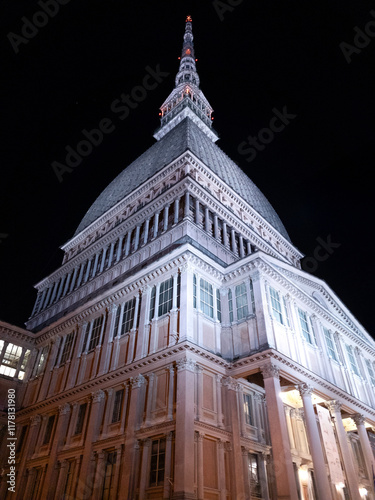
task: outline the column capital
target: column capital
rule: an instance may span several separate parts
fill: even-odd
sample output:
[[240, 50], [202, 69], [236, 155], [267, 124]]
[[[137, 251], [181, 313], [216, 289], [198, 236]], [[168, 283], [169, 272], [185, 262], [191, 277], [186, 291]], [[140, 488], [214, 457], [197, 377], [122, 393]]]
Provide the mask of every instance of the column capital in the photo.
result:
[[280, 369], [276, 366], [271, 363], [268, 363], [261, 366], [261, 371], [264, 379], [270, 378], [274, 378], [279, 379], [279, 377]]
[[169, 442], [171, 442], [173, 439], [173, 433], [171, 430], [166, 436], [166, 440]]
[[109, 314], [113, 314], [112, 315], [116, 313], [119, 306], [118, 304], [111, 304], [109, 307]]
[[146, 380], [143, 376], [144, 375], [140, 374], [133, 379], [131, 381], [132, 388], [138, 388], [145, 384]]
[[220, 374], [216, 374], [215, 379], [216, 377], [216, 382], [220, 384], [222, 382], [223, 376]]
[[178, 372], [185, 370], [188, 370], [194, 373], [196, 369], [196, 363], [194, 360], [190, 359], [182, 359], [178, 361], [177, 362], [177, 368]]
[[92, 396], [92, 402], [95, 403], [99, 403], [104, 399], [105, 395], [104, 391], [100, 389], [90, 395]]
[[327, 402], [326, 403], [330, 411], [333, 412], [339, 412], [341, 411], [342, 403], [337, 400], [331, 400]]
[[364, 425], [365, 421], [365, 417], [361, 414], [358, 413], [351, 415], [351, 417], [354, 421], [357, 427], [360, 425]]
[[32, 427], [38, 425], [41, 421], [41, 417], [38, 413], [38, 415], [34, 415], [30, 417], [30, 426]]
[[306, 396], [311, 396], [313, 391], [313, 387], [305, 383], [302, 383], [297, 386], [301, 397]]
[[143, 446], [146, 447], [150, 447], [151, 445], [151, 440], [148, 436], [148, 438], [145, 438], [143, 441]]
[[59, 405], [58, 410], [59, 408], [59, 413], [61, 416], [69, 414], [70, 410], [70, 404], [68, 403], [66, 403], [62, 405]]
[[238, 391], [239, 387], [237, 380], [231, 377], [227, 377], [224, 381], [223, 383], [228, 389], [229, 390]]

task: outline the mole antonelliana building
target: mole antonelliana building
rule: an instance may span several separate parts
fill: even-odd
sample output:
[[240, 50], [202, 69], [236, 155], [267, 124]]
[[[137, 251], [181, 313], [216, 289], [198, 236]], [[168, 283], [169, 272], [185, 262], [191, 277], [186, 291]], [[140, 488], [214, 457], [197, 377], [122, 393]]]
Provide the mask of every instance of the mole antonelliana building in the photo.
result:
[[[218, 137], [212, 127], [212, 108], [200, 89], [193, 44], [191, 17], [187, 17], [180, 65], [172, 92], [161, 106], [161, 126], [155, 134], [156, 143], [122, 171], [92, 204], [72, 238], [63, 247], [63, 265], [35, 286], [39, 292], [26, 330], [1, 322], [0, 327], [1, 424], [1, 499], [50, 500], [72, 499], [343, 500], [374, 499], [375, 407], [375, 342], [325, 282], [301, 270], [299, 250], [294, 246], [274, 209], [255, 185], [216, 144]], [[17, 398], [16, 440], [7, 421], [7, 390]]]

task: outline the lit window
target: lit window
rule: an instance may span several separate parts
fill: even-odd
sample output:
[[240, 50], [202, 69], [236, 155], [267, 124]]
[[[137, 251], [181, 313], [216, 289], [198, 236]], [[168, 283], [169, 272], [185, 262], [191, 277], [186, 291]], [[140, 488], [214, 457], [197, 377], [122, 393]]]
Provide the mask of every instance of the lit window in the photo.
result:
[[236, 286], [235, 288], [236, 302], [237, 316], [237, 320], [240, 320], [247, 317], [249, 313], [248, 307], [247, 296], [246, 287], [245, 282], [241, 284]]
[[328, 328], [323, 327], [324, 335], [325, 335], [326, 343], [328, 349], [328, 353], [329, 357], [336, 361], [337, 361], [337, 357], [334, 345], [334, 341], [333, 341], [331, 332], [327, 329]]
[[159, 317], [167, 313], [172, 309], [173, 297], [173, 276], [169, 280], [165, 281], [160, 284], [159, 297], [159, 304], [158, 315]]
[[151, 455], [150, 478], [150, 486], [158, 486], [163, 485], [164, 481], [165, 459], [165, 454], [166, 442], [165, 438], [161, 438], [152, 441], [151, 448]]
[[22, 353], [22, 348], [19, 346], [9, 343], [6, 349], [2, 362], [2, 364], [15, 369], [17, 368], [18, 361]]
[[91, 334], [89, 346], [88, 351], [91, 351], [95, 349], [99, 342], [100, 336], [103, 320], [103, 316], [100, 316], [94, 320]]
[[355, 359], [353, 352], [352, 347], [346, 344], [346, 348], [350, 364], [352, 370], [355, 374], [359, 376], [359, 372]]
[[53, 428], [55, 419], [55, 415], [48, 417], [48, 420], [44, 437], [43, 441], [43, 445], [45, 445], [49, 443], [51, 438]]
[[298, 309], [299, 316], [302, 333], [304, 338], [308, 343], [312, 344], [312, 340], [308, 323], [307, 315], [306, 312], [305, 312], [300, 309]]
[[49, 346], [47, 345], [43, 347], [38, 361], [35, 366], [35, 371], [34, 375], [37, 376], [41, 373], [43, 369], [47, 359], [49, 348]]
[[285, 297], [283, 295], [283, 302], [285, 314], [286, 322], [287, 326], [289, 327], [291, 326], [290, 323], [289, 315], [286, 301]]
[[270, 287], [269, 289], [270, 291], [270, 295], [272, 312], [274, 317], [279, 323], [284, 324], [282, 315], [282, 311], [281, 306], [279, 293], [277, 291]]
[[253, 425], [252, 410], [252, 405], [251, 396], [248, 394], [243, 394], [243, 398], [244, 400], [243, 404], [244, 410], [245, 420], [246, 424], [251, 425]]
[[75, 435], [81, 434], [83, 429], [84, 421], [87, 407], [87, 403], [83, 403], [85, 404], [81, 404], [78, 411], [78, 415], [75, 430]]
[[124, 390], [117, 390], [115, 394], [114, 404], [113, 408], [112, 419], [112, 423], [114, 423], [120, 421], [122, 401], [123, 401]]
[[368, 371], [372, 385], [375, 386], [375, 373], [373, 367], [373, 366], [370, 360], [367, 359], [365, 360]]
[[66, 362], [70, 357], [74, 336], [74, 332], [72, 332], [67, 335], [64, 346], [60, 362], [60, 366], [66, 363]]
[[213, 318], [213, 288], [211, 284], [201, 278], [200, 281], [200, 308], [203, 313], [209, 317]]

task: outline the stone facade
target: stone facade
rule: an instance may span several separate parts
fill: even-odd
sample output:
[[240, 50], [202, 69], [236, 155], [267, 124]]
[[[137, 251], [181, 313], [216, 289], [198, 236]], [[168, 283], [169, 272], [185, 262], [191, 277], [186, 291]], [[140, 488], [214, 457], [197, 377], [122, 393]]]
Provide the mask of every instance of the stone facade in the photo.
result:
[[151, 175], [133, 186], [131, 192], [109, 208], [100, 196], [83, 220], [74, 237], [62, 247], [65, 253], [61, 267], [37, 285], [38, 295], [26, 331], [1, 322], [0, 356], [2, 427], [0, 498], [15, 498], [8, 488], [6, 388], [14, 388], [17, 394], [16, 499], [177, 499], [241, 500], [259, 498], [266, 500], [344, 500], [375, 499], [373, 479], [375, 419], [375, 342], [325, 282], [300, 270], [301, 253], [294, 247], [272, 207], [254, 185], [216, 145], [217, 136], [212, 127], [210, 105], [199, 88], [199, 78], [196, 72], [191, 22], [188, 17], [176, 86], [161, 108], [162, 117], [155, 152], [169, 146], [169, 163], [159, 163], [151, 151], [137, 160]]

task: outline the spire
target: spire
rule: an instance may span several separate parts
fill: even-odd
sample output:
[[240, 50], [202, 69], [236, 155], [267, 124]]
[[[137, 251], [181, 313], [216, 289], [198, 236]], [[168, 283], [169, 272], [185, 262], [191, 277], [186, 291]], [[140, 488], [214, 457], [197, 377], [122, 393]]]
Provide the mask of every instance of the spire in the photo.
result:
[[207, 134], [214, 143], [218, 138], [216, 133], [212, 128], [212, 116], [213, 110], [200, 88], [199, 89], [200, 81], [196, 68], [196, 63], [193, 40], [192, 24], [192, 20], [191, 16], [187, 16], [186, 20], [184, 37], [179, 69], [175, 79], [175, 88], [160, 108], [161, 126], [153, 136], [159, 140], [185, 118], [188, 117], [198, 125], [201, 130]]

